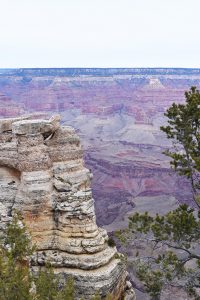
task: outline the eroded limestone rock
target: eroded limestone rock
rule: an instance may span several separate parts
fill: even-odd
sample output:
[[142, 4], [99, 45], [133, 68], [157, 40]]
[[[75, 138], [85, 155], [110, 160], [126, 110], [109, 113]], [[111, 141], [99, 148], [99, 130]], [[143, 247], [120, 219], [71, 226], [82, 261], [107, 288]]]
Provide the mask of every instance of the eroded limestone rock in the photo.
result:
[[38, 268], [43, 267], [47, 261], [51, 263], [56, 274], [64, 281], [69, 275], [73, 275], [75, 281], [76, 299], [82, 298], [89, 299], [97, 290], [103, 296], [111, 292], [113, 299], [120, 299], [125, 292], [127, 299], [134, 299], [134, 293], [131, 288], [127, 288], [126, 279], [127, 275], [124, 265], [118, 257], [116, 248], [109, 247], [107, 242], [108, 238], [106, 231], [98, 227], [97, 228], [90, 182], [92, 176], [89, 170], [84, 167], [83, 154], [79, 138], [72, 127], [60, 127], [60, 116], [54, 116], [49, 120], [33, 119], [29, 116], [24, 118], [0, 120], [0, 227], [2, 233], [6, 223], [10, 221], [14, 209], [22, 212], [25, 222], [31, 233], [33, 241], [37, 246], [37, 252], [34, 257], [32, 263], [33, 270], [37, 272]]

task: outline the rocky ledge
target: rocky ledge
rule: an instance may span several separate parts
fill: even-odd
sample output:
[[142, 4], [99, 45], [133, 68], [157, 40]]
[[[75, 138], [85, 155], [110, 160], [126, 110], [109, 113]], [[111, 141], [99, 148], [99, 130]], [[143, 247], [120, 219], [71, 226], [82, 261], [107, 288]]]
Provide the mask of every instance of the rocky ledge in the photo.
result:
[[60, 126], [60, 117], [57, 115], [48, 120], [39, 119], [34, 116], [29, 116], [11, 119], [0, 119], [0, 228], [2, 234], [7, 222], [12, 218], [13, 210], [21, 211], [26, 225], [31, 233], [33, 241], [37, 246], [37, 250], [32, 262], [32, 267], [35, 272], [44, 266], [46, 262], [51, 262], [55, 272], [64, 281], [70, 275], [74, 276], [75, 283], [76, 299], [84, 298], [88, 299], [98, 291], [102, 297], [111, 292], [112, 299], [118, 300], [125, 296], [126, 299], [135, 299], [134, 292], [127, 280], [127, 273], [118, 253], [115, 247], [109, 247], [107, 232], [97, 226], [90, 183], [92, 176], [90, 171], [84, 167], [83, 154], [79, 138], [73, 128]]

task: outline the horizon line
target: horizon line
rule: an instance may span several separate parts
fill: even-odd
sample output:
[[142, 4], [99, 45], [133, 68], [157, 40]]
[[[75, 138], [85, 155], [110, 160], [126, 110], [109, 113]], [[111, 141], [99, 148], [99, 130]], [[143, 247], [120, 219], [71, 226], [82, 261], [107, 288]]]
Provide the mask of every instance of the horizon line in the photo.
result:
[[200, 68], [200, 67], [0, 67], [0, 70], [7, 70], [24, 69], [190, 69], [199, 70]]

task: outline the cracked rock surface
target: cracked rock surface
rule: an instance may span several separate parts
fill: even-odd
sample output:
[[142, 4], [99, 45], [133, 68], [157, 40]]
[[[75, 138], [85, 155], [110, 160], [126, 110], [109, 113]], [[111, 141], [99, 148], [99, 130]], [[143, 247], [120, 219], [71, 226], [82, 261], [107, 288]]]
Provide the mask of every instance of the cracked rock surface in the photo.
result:
[[118, 300], [125, 294], [127, 299], [135, 299], [134, 293], [131, 288], [127, 289], [126, 279], [127, 275], [124, 264], [120, 260], [115, 247], [109, 247], [107, 232], [96, 225], [96, 219], [90, 183], [92, 176], [89, 170], [84, 167], [83, 154], [79, 138], [72, 127], [60, 126], [60, 118], [57, 114], [49, 120], [40, 119], [29, 116], [19, 118], [0, 120], [0, 231], [2, 235], [7, 222], [11, 221], [13, 209], [20, 211], [37, 247], [37, 251], [33, 258], [32, 265], [33, 270], [37, 272], [38, 268], [42, 268], [46, 262], [51, 262], [55, 272], [64, 282], [69, 275], [73, 276], [75, 281], [76, 299], [84, 298], [88, 299], [98, 291], [102, 297], [111, 292], [113, 300]]

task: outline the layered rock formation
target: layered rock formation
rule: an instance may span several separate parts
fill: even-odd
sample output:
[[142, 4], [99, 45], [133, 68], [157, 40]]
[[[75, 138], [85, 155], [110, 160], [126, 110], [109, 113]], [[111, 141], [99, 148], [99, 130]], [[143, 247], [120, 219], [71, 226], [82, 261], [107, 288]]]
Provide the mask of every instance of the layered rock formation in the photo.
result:
[[134, 299], [134, 294], [130, 289], [125, 291], [127, 286], [126, 281], [127, 274], [115, 247], [109, 247], [107, 232], [96, 225], [94, 206], [90, 184], [92, 174], [84, 167], [82, 151], [79, 138], [72, 127], [61, 127], [59, 116], [52, 117], [50, 120], [36, 119], [29, 116], [24, 118], [8, 119], [0, 120], [0, 224], [2, 230], [10, 219], [14, 209], [22, 212], [25, 222], [31, 233], [33, 241], [37, 246], [37, 252], [33, 259], [32, 265], [35, 272], [49, 261], [63, 281], [71, 274], [75, 280], [76, 299], [82, 298], [88, 299], [98, 290], [102, 296], [112, 293], [112, 299], [120, 299], [124, 293], [128, 294], [129, 299]]
[[[184, 103], [184, 91], [189, 89], [192, 85], [200, 87], [200, 69], [76, 69], [26, 69], [0, 70], [0, 116], [9, 117], [31, 112], [42, 111], [51, 115], [56, 112], [62, 114], [62, 121], [76, 128], [84, 145], [86, 166], [91, 169], [95, 176], [92, 182], [95, 199], [95, 205], [98, 224], [111, 226], [121, 224], [128, 213], [139, 209], [138, 204], [146, 210], [146, 203], [156, 208], [156, 212], [163, 212], [163, 204], [168, 203], [168, 209], [172, 209], [171, 202], [172, 197], [174, 206], [183, 201], [193, 206], [191, 190], [183, 179], [174, 175], [170, 170], [169, 160], [162, 153], [169, 145], [165, 135], [161, 133], [159, 127], [165, 123], [164, 112], [173, 102]], [[159, 204], [153, 205], [151, 200], [156, 198]]]

